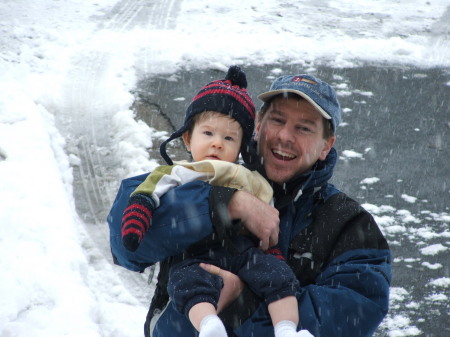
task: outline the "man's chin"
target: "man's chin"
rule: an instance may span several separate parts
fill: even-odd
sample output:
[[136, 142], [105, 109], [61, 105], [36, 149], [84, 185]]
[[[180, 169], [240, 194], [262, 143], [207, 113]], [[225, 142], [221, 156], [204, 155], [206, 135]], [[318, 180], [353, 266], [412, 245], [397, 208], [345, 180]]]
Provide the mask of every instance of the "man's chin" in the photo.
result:
[[290, 180], [290, 178], [294, 175], [281, 169], [271, 168], [273, 169], [266, 170], [266, 174], [267, 178], [273, 182], [280, 184], [282, 184]]

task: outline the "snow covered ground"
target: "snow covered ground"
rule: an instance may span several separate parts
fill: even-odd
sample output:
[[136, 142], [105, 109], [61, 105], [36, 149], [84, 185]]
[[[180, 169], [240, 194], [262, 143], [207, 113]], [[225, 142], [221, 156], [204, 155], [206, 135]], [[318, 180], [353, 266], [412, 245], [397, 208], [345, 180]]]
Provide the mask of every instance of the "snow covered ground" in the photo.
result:
[[[130, 107], [134, 99], [132, 92], [139, 78], [160, 75], [168, 76], [181, 69], [225, 69], [232, 64], [249, 64], [258, 65], [283, 63], [324, 64], [333, 67], [355, 67], [364, 63], [406, 64], [421, 68], [450, 68], [450, 7], [447, 0], [424, 0], [264, 1], [251, 0], [219, 2], [170, 0], [153, 3], [143, 0], [58, 1], [54, 0], [3, 0], [0, 4], [0, 159], [0, 336], [141, 336], [152, 288], [146, 284], [147, 275], [134, 274], [113, 266], [107, 250], [108, 232], [102, 212], [111, 203], [120, 178], [153, 169], [158, 158], [149, 158], [146, 149], [152, 147], [152, 142], [165, 135], [165, 130], [156, 130], [135, 119]], [[389, 206], [366, 203], [365, 207], [375, 215], [383, 230], [395, 246], [395, 233], [401, 233], [417, 243], [420, 256], [425, 257], [448, 253], [450, 240], [448, 208], [427, 214], [430, 223], [438, 224], [438, 231], [421, 222], [416, 215]], [[422, 304], [410, 300], [410, 288], [394, 287], [391, 294], [392, 312], [383, 323], [382, 333], [391, 337], [426, 335], [400, 308], [405, 305], [411, 311]], [[447, 303], [450, 284], [449, 266], [423, 261], [417, 255], [397, 257], [412, 265], [419, 263], [428, 270], [437, 270], [440, 276], [429, 280], [427, 286], [431, 290], [426, 303]], [[79, 183], [88, 191], [95, 191], [85, 196], [88, 213], [77, 212], [73, 189]], [[367, 189], [377, 184], [377, 178], [369, 176], [359, 183]], [[346, 158], [358, 158], [364, 155], [349, 149], [342, 152]], [[410, 204], [417, 200], [405, 193], [401, 198]], [[442, 239], [439, 243], [429, 241], [437, 235]]]

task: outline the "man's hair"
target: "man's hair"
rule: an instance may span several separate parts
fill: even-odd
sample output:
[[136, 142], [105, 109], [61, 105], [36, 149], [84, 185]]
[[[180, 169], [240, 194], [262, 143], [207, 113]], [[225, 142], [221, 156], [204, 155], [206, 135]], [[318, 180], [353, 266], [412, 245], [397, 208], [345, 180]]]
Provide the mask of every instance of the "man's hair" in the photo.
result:
[[[260, 117], [261, 119], [270, 107], [274, 100], [280, 97], [286, 98], [290, 98], [298, 100], [304, 100], [304, 98], [298, 95], [291, 93], [287, 93], [287, 95], [285, 94], [280, 94], [275, 96], [271, 99], [263, 104], [259, 112]], [[332, 127], [331, 120], [325, 119], [327, 118], [322, 117], [323, 125], [323, 138], [325, 139], [329, 139], [335, 135], [335, 134]]]

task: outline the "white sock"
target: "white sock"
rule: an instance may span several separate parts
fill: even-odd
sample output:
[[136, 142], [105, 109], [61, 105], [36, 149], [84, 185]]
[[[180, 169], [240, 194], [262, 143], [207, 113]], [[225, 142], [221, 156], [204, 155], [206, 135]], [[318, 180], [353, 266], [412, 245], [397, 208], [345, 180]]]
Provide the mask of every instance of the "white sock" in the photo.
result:
[[286, 320], [285, 321], [281, 321], [275, 325], [274, 329], [275, 331], [275, 337], [315, 337], [311, 334], [306, 330], [301, 330], [297, 332], [296, 330], [297, 326], [294, 322]]
[[201, 320], [200, 327], [199, 337], [227, 337], [227, 335], [225, 327], [220, 319], [217, 315], [209, 315], [205, 317]]
[[297, 327], [295, 323], [291, 321], [285, 320], [277, 323], [274, 328], [275, 332], [275, 337], [294, 337], [296, 333], [296, 329]]

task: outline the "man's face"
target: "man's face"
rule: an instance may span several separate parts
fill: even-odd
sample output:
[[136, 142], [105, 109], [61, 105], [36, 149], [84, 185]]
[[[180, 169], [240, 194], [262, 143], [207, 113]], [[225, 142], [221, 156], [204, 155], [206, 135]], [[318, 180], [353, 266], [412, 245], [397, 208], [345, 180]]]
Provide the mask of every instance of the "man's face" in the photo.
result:
[[280, 184], [288, 181], [293, 178], [310, 170], [317, 160], [324, 160], [332, 147], [336, 138], [334, 136], [329, 139], [323, 139], [324, 125], [322, 116], [306, 99], [286, 98], [281, 96], [274, 99], [265, 114], [257, 120], [255, 138], [258, 144], [258, 150], [263, 159], [264, 168], [268, 178], [273, 181]]

